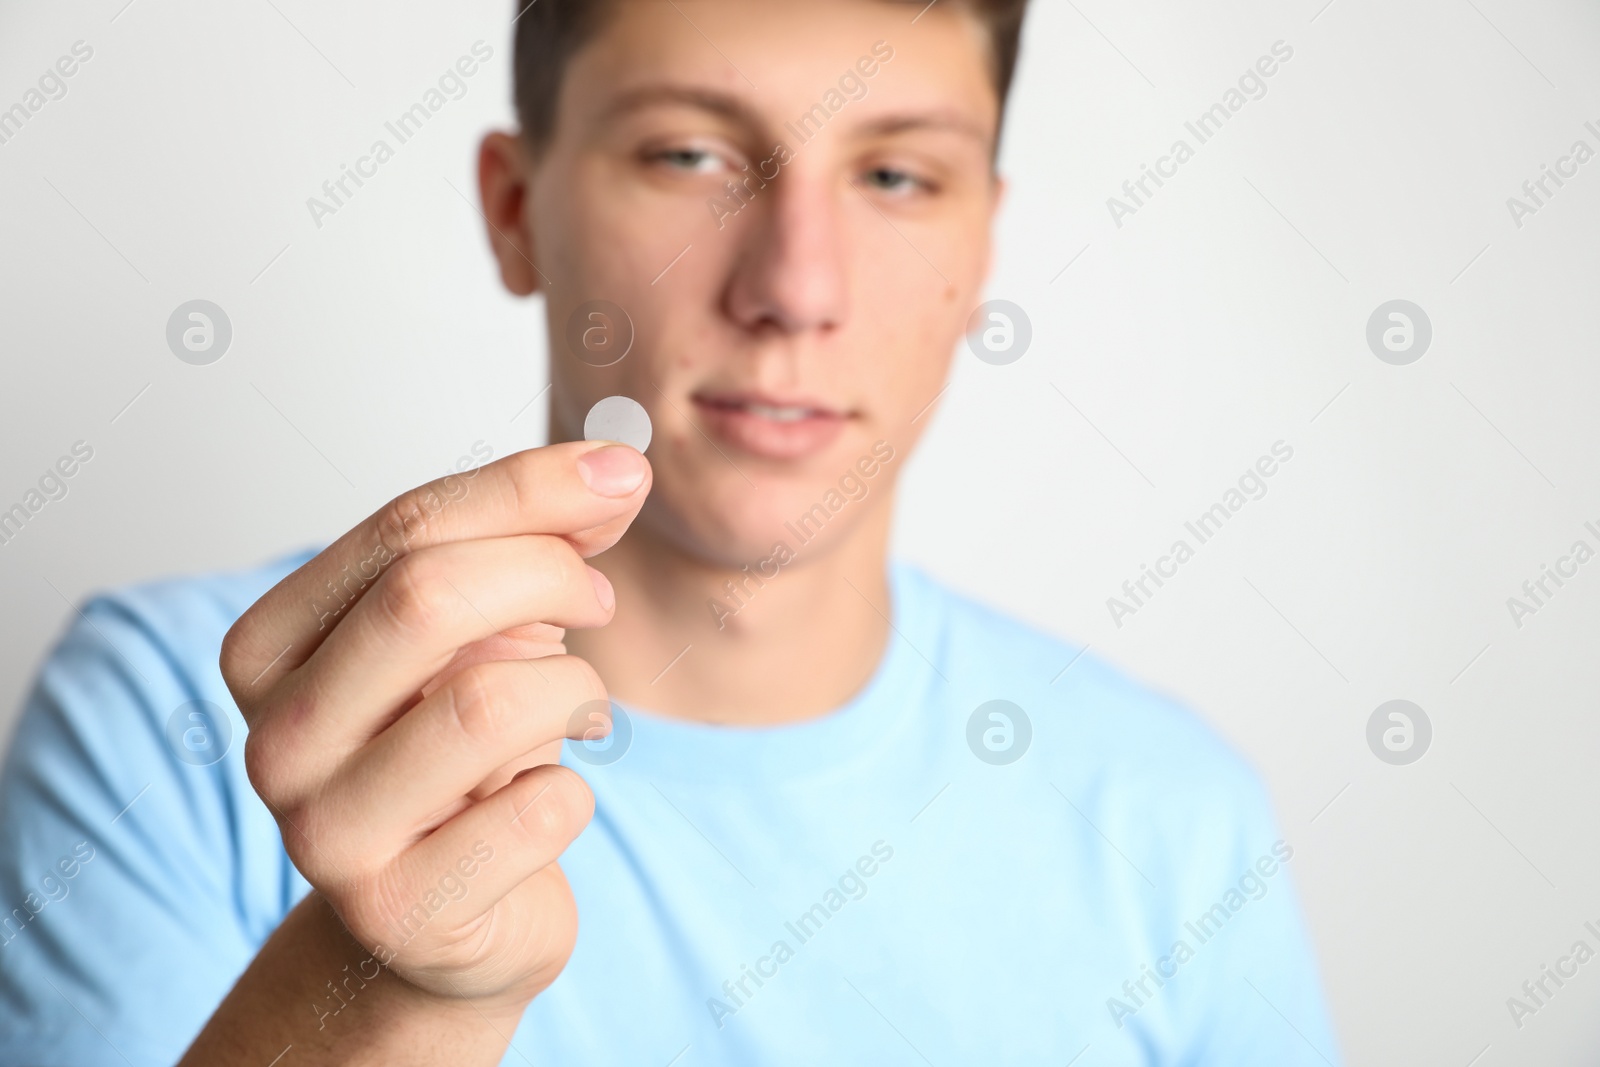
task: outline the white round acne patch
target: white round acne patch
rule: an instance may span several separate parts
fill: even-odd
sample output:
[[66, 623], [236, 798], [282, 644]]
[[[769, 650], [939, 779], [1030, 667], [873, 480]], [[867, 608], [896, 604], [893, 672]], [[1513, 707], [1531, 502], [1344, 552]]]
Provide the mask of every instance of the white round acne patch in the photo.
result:
[[652, 424], [646, 409], [628, 396], [616, 395], [599, 400], [587, 414], [584, 425], [584, 438], [589, 441], [604, 440], [627, 444], [642, 453], [648, 448], [652, 438]]

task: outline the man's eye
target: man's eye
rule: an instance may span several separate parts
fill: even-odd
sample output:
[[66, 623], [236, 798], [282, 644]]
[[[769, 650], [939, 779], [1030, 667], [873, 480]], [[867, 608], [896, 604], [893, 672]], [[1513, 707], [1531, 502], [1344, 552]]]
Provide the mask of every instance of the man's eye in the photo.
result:
[[671, 168], [687, 173], [710, 173], [720, 168], [723, 162], [719, 156], [707, 150], [694, 148], [678, 148], [663, 151], [657, 154], [656, 158]]
[[917, 190], [923, 186], [922, 182], [909, 172], [889, 167], [880, 167], [868, 170], [864, 176], [864, 183], [870, 187], [890, 193], [909, 193]]

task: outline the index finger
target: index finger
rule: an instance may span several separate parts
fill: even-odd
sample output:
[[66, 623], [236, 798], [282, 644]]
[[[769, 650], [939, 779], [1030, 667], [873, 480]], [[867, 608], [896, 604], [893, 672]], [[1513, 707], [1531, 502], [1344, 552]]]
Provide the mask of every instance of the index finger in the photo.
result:
[[642, 505], [652, 483], [649, 462], [629, 446], [583, 440], [517, 452], [469, 472], [447, 475], [399, 495], [277, 584], [237, 619], [222, 643], [222, 674], [237, 698], [271, 670], [278, 677], [305, 662], [352, 605], [394, 561], [416, 549], [449, 542], [535, 533], [563, 536], [587, 558], [615, 544]]

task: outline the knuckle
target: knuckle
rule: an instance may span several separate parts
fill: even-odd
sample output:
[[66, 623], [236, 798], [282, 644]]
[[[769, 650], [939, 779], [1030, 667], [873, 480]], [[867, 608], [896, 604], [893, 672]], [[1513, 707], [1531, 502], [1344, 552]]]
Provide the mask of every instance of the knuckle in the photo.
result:
[[574, 586], [587, 589], [590, 583], [587, 573], [587, 565], [575, 548], [565, 540], [553, 537], [548, 537], [544, 546], [546, 564], [563, 587]]
[[326, 891], [344, 891], [360, 884], [376, 867], [379, 858], [374, 854], [370, 831], [361, 819], [354, 817], [346, 796], [336, 789], [325, 789], [299, 803], [288, 805], [277, 813], [286, 853], [309, 882]]
[[441, 590], [446, 587], [446, 580], [427, 554], [411, 554], [400, 559], [389, 570], [375, 588], [377, 608], [386, 622], [406, 636], [427, 633], [443, 619], [445, 612]]
[[258, 795], [269, 804], [277, 804], [283, 790], [282, 771], [283, 762], [279, 757], [274, 735], [265, 725], [258, 725], [246, 734], [243, 750], [243, 759], [248, 779]]
[[286, 849], [310, 881], [319, 861], [328, 856], [332, 845], [323, 808], [314, 802], [301, 805], [288, 805], [277, 812]]
[[430, 493], [423, 488], [414, 488], [399, 495], [383, 507], [378, 514], [377, 521], [381, 543], [393, 546], [392, 551], [402, 553], [414, 539], [426, 543], [433, 517], [437, 509], [430, 509], [426, 504]]
[[564, 727], [570, 730], [579, 719], [578, 712], [587, 710], [587, 706], [596, 700], [609, 700], [609, 693], [594, 667], [585, 660], [569, 653], [543, 657], [537, 662], [545, 681], [532, 695], [546, 713], [559, 713], [564, 716]]
[[532, 535], [528, 550], [530, 554], [529, 574], [535, 577], [535, 587], [541, 597], [556, 605], [575, 602], [582, 603], [593, 596], [587, 564], [580, 553], [563, 538], [551, 535]]
[[559, 491], [560, 481], [552, 467], [553, 456], [549, 447], [523, 450], [507, 457], [506, 475], [513, 501], [518, 506], [518, 514], [529, 514], [545, 509], [553, 491]]
[[506, 484], [514, 514], [520, 516], [530, 514], [537, 496], [535, 469], [537, 465], [535, 450], [524, 450], [503, 459]]
[[510, 703], [499, 664], [490, 662], [476, 665], [462, 670], [452, 678], [447, 687], [448, 695], [447, 705], [454, 731], [475, 746], [493, 746], [503, 735]]
[[279, 824], [280, 833], [285, 851], [310, 882], [317, 883], [316, 864], [320, 858], [323, 843], [318, 836], [319, 827], [314, 805], [304, 805], [285, 800], [269, 800], [270, 812]]
[[269, 679], [265, 685], [258, 685], [267, 671], [258, 669], [261, 662], [262, 627], [256, 621], [257, 610], [253, 607], [234, 621], [224, 635], [219, 647], [218, 658], [219, 671], [226, 687], [234, 698], [247, 723], [253, 722], [256, 700], [250, 699], [271, 688], [274, 682]]
[[302, 734], [296, 734], [293, 724], [309, 720], [317, 714], [313, 697], [304, 690], [290, 687], [261, 706], [253, 720], [247, 724], [242, 754], [247, 776], [253, 788], [268, 804], [283, 805], [292, 801], [303, 785], [307, 763]]
[[518, 804], [523, 809], [512, 822], [529, 840], [542, 843], [575, 837], [591, 819], [594, 807], [593, 793], [578, 775], [561, 767], [547, 783], [538, 787], [543, 793], [535, 792], [535, 800], [523, 799]]
[[225, 683], [231, 690], [235, 688], [237, 680], [241, 673], [241, 661], [244, 653], [240, 647], [244, 640], [243, 633], [247, 620], [242, 616], [231, 625], [222, 639], [219, 655], [219, 668]]

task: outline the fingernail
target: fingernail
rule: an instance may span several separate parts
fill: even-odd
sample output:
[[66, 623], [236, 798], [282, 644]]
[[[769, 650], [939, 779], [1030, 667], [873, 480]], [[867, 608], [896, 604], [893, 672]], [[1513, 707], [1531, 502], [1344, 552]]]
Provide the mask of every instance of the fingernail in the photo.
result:
[[635, 449], [622, 445], [608, 445], [583, 454], [578, 460], [579, 474], [590, 489], [600, 495], [610, 497], [623, 497], [632, 493], [642, 484], [645, 474], [645, 461]]
[[609, 612], [615, 608], [615, 597], [614, 588], [604, 574], [591, 566], [589, 572], [595, 591], [598, 600], [604, 609]]

